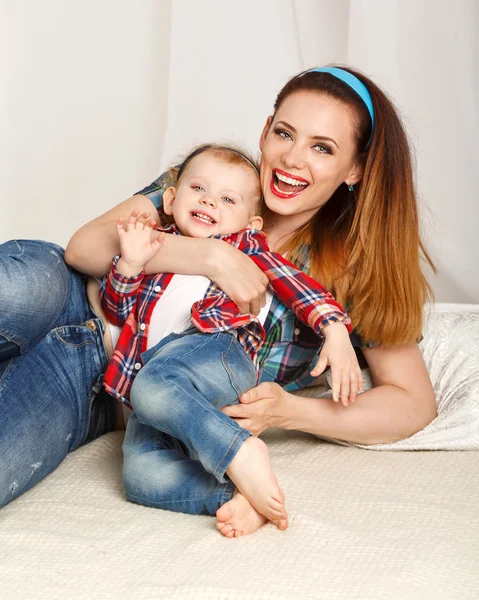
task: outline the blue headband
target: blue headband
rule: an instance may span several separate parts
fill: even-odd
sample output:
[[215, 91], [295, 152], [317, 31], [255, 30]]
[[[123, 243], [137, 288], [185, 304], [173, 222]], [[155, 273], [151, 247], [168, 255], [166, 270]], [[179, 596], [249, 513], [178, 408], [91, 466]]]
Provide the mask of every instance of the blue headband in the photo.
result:
[[335, 67], [324, 67], [320, 68], [313, 68], [301, 74], [300, 76], [313, 72], [321, 72], [328, 73], [339, 79], [356, 92], [356, 93], [362, 100], [366, 106], [370, 115], [371, 121], [371, 134], [366, 146], [366, 150], [369, 147], [374, 129], [374, 111], [371, 97], [365, 85], [355, 76], [349, 72], [343, 69]]

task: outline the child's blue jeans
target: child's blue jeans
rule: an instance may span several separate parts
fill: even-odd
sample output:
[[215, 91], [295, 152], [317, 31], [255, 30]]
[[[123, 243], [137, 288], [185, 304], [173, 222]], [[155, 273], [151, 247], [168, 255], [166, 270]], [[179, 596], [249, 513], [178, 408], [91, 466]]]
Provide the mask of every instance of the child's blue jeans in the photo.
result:
[[123, 478], [128, 499], [140, 504], [193, 514], [214, 514], [218, 508], [232, 497], [234, 486], [225, 475], [226, 470], [244, 441], [251, 434], [218, 409], [238, 401], [238, 396], [256, 384], [256, 371], [251, 359], [232, 333], [204, 334], [190, 330], [182, 334], [172, 334], [143, 354], [144, 365], [134, 381], [131, 392], [131, 401], [134, 412], [129, 419], [123, 448], [124, 454]]

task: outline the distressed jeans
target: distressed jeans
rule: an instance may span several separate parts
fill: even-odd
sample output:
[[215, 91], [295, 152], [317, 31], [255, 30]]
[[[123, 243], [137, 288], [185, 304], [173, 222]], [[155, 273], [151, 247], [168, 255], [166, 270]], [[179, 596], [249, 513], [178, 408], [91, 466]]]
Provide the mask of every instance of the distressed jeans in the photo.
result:
[[123, 448], [124, 455], [123, 478], [128, 500], [142, 504], [192, 514], [215, 514], [218, 508], [232, 497], [234, 486], [224, 473], [246, 438], [252, 435], [218, 409], [238, 401], [238, 396], [256, 384], [256, 371], [251, 359], [232, 333], [204, 334], [190, 331], [183, 334], [172, 334], [142, 355], [144, 365], [133, 383], [130, 399], [134, 411], [128, 422]]
[[87, 299], [84, 276], [66, 266], [63, 257], [63, 249], [54, 244], [32, 240], [10, 241], [0, 245], [0, 507], [32, 487], [56, 468], [72, 450], [114, 428], [115, 401], [100, 391], [102, 379], [108, 360], [103, 338], [103, 324], [92, 311]]

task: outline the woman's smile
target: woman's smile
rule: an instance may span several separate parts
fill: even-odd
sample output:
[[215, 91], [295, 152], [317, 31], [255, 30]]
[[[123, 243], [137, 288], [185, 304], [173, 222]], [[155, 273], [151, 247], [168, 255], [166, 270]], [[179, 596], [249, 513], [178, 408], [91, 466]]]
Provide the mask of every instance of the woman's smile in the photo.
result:
[[291, 198], [299, 195], [309, 184], [309, 182], [303, 178], [298, 177], [279, 169], [273, 169], [270, 186], [272, 193], [283, 199]]

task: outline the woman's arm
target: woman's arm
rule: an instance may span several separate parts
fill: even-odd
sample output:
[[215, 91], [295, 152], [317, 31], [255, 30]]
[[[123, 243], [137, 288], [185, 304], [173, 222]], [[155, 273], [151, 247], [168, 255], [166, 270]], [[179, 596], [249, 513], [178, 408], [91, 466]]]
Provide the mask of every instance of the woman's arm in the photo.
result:
[[294, 395], [284, 391], [278, 384], [264, 383], [249, 391], [240, 398], [241, 404], [225, 408], [223, 412], [238, 420], [240, 424], [257, 435], [269, 427], [275, 427], [306, 432], [321, 436], [367, 445], [392, 442], [408, 437], [422, 429], [436, 417], [436, 404], [430, 379], [421, 354], [416, 344], [397, 347], [381, 347], [362, 349], [370, 368], [375, 388], [358, 396], [355, 403], [345, 407], [328, 399], [311, 398]]
[[65, 254], [66, 263], [81, 272], [96, 277], [102, 277], [109, 271], [112, 259], [115, 255], [120, 253], [120, 245], [116, 227], [116, 223], [119, 217], [127, 218], [135, 208], [141, 213], [148, 212], [158, 225], [159, 217], [155, 206], [147, 197], [140, 195], [132, 197], [117, 205], [108, 211], [84, 225], [74, 233], [67, 246]]
[[[242, 313], [258, 314], [265, 301], [265, 293], [268, 282], [268, 278], [253, 262], [247, 255], [221, 240], [189, 238], [185, 236], [165, 235], [163, 247], [144, 269], [147, 274], [167, 272], [204, 275], [213, 281], [235, 302]], [[136, 207], [141, 213], [148, 212], [158, 225], [159, 218], [156, 208], [149, 198], [142, 195], [135, 195], [80, 228], [72, 237], [66, 249], [65, 260], [72, 267], [86, 274], [96, 277], [103, 277], [110, 269], [112, 258], [121, 251], [115, 224], [119, 217], [127, 217]]]

